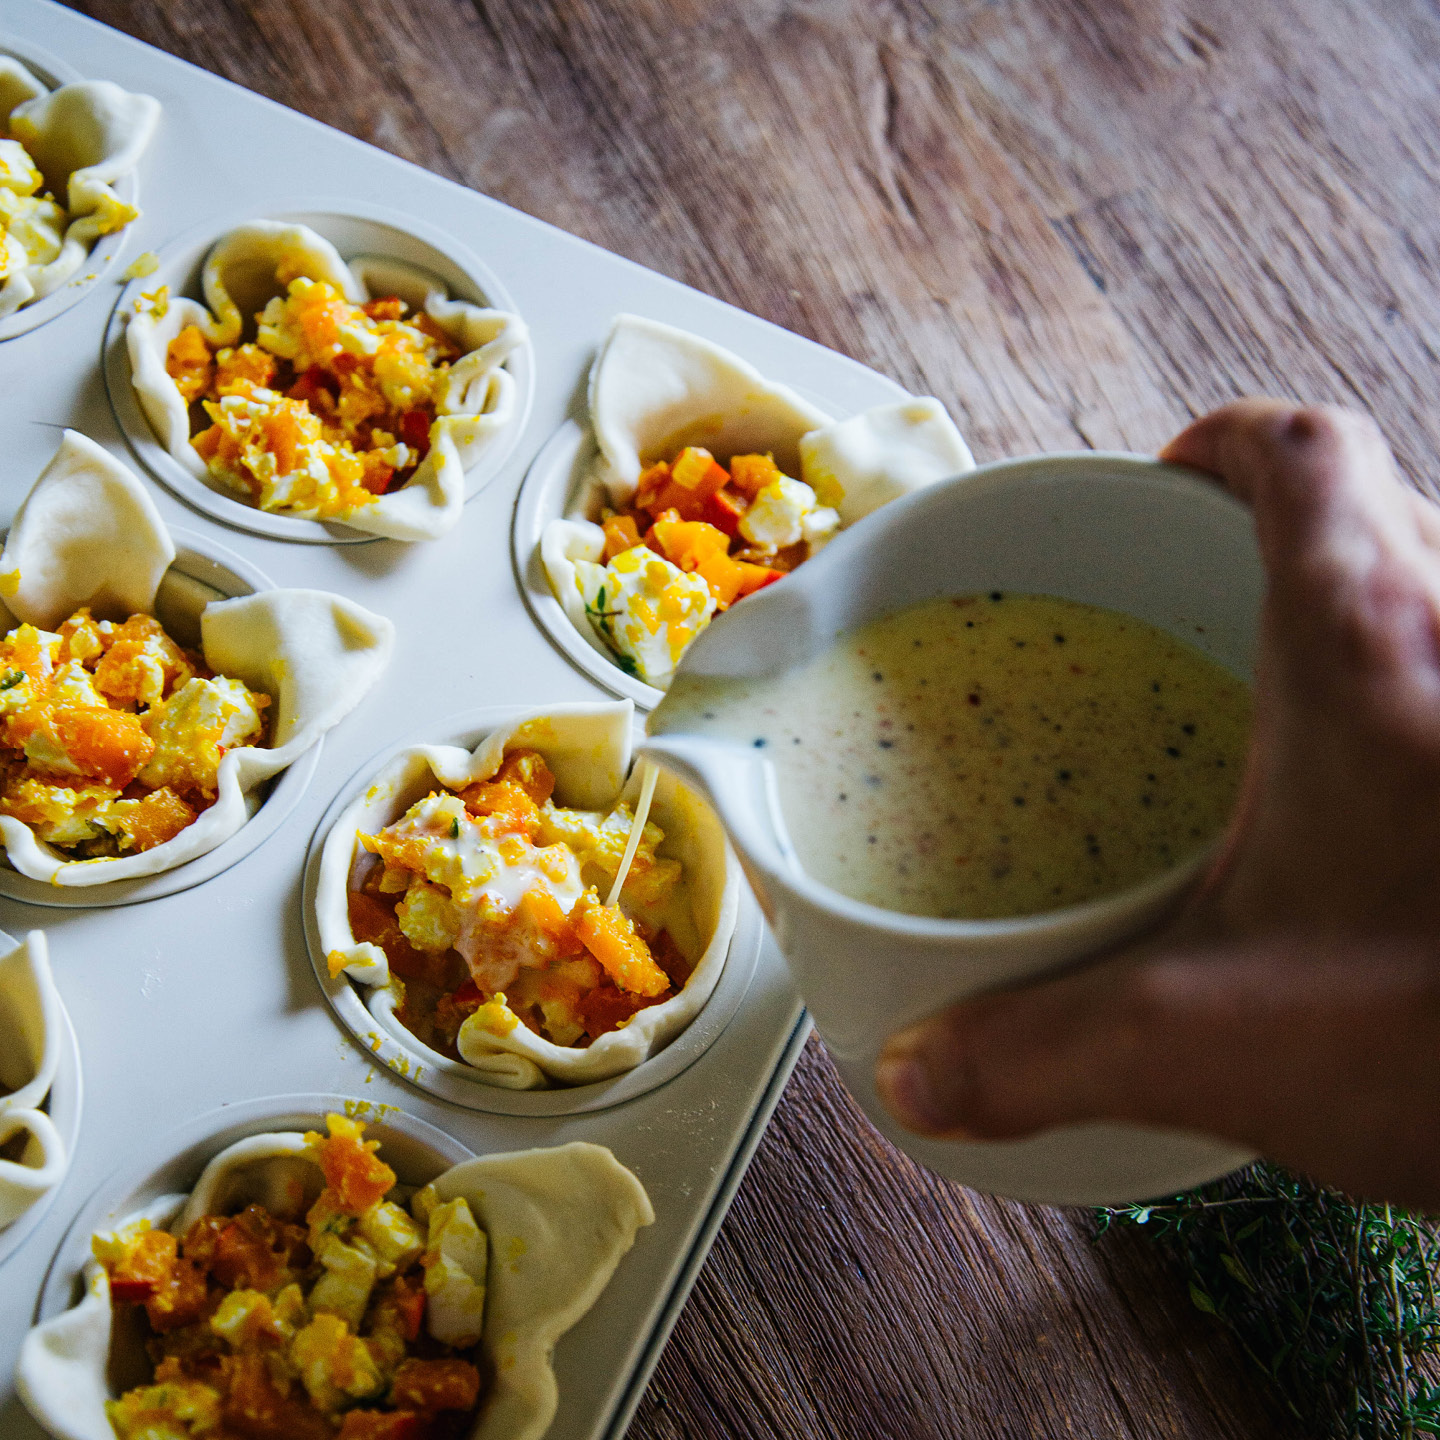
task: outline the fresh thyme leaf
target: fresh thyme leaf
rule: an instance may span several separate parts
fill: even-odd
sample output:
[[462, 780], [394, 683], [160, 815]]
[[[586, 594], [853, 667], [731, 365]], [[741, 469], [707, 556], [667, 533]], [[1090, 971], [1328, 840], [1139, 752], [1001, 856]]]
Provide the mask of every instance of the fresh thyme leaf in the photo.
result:
[[460, 835], [460, 826], [458, 818], [452, 818], [450, 838], [454, 839], [458, 839]]
[[1192, 1302], [1198, 1309], [1213, 1315], [1218, 1313], [1215, 1305], [1207, 1293], [1200, 1288], [1193, 1280], [1189, 1286], [1189, 1291]]
[[1272, 1382], [1286, 1408], [1319, 1440], [1412, 1440], [1417, 1434], [1440, 1435], [1440, 1307], [1434, 1277], [1440, 1258], [1440, 1234], [1433, 1222], [1381, 1205], [1362, 1205], [1275, 1166], [1261, 1163], [1207, 1187], [1162, 1201], [1098, 1210], [1097, 1233], [1117, 1227], [1137, 1227], [1181, 1263], [1192, 1302], [1227, 1329], [1254, 1366]]
[[25, 679], [25, 671], [18, 669], [11, 669], [6, 671], [4, 677], [0, 681], [0, 691], [7, 691], [13, 688]]

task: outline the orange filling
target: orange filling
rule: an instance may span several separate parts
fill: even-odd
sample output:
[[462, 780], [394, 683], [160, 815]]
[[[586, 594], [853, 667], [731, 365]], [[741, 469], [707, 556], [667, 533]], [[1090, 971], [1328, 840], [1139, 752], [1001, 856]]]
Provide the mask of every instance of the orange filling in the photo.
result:
[[[180, 648], [153, 617], [137, 613], [120, 624], [97, 621], [83, 608], [60, 627], [57, 640], [25, 624], [0, 639], [0, 812], [23, 822], [43, 841], [81, 859], [145, 851], [173, 839], [215, 801], [212, 770], [224, 753], [225, 716], [201, 713], [175, 697], [192, 682], [216, 679], [198, 654]], [[234, 686], [257, 721], [270, 699]], [[263, 744], [263, 734], [252, 726], [243, 743]]]
[[[317, 509], [323, 516], [355, 509], [406, 483], [429, 452], [438, 384], [461, 350], [426, 313], [408, 314], [408, 306], [392, 295], [356, 307], [326, 284], [292, 281], [289, 294], [256, 317], [261, 327], [256, 341], [216, 351], [196, 326], [185, 327], [167, 347], [166, 368], [191, 412], [191, 443], [209, 469], [260, 509]], [[303, 470], [313, 477], [300, 487], [278, 483]], [[356, 335], [365, 335], [369, 353], [355, 353]], [[274, 345], [292, 353], [271, 353]]]
[[[555, 1042], [583, 1048], [645, 1008], [672, 998], [684, 984], [692, 968], [666, 930], [651, 930], [626, 916], [618, 906], [604, 906], [593, 888], [582, 895], [568, 915], [551, 891], [539, 885], [525, 891], [512, 911], [494, 911], [482, 903], [469, 941], [477, 950], [469, 963], [454, 947], [438, 953], [413, 946], [401, 928], [396, 912], [400, 899], [384, 866], [375, 863], [347, 899], [354, 939], [374, 943], [384, 951], [391, 970], [404, 984], [404, 1001], [396, 1014], [425, 1044], [456, 1060], [456, 1039], [465, 1019], [502, 992], [508, 1009], [534, 1032]], [[541, 827], [541, 809], [553, 794], [555, 779], [538, 751], [519, 750], [508, 753], [496, 775], [459, 793], [469, 815], [484, 821], [487, 835], [499, 839], [502, 856], [509, 836], [533, 842]], [[513, 955], [519, 950], [524, 956], [515, 979], [500, 990], [484, 983], [488, 955]], [[555, 846], [536, 851], [542, 865]]]
[[483, 1383], [474, 1352], [444, 1345], [425, 1330], [424, 1226], [411, 1230], [418, 1240], [378, 1273], [348, 1319], [341, 1316], [345, 1303], [321, 1260], [329, 1235], [350, 1243], [397, 1181], [394, 1172], [376, 1157], [359, 1124], [330, 1115], [328, 1137], [310, 1136], [329, 1184], [312, 1206], [276, 1213], [257, 1202], [231, 1215], [204, 1215], [180, 1237], [140, 1226], [96, 1241], [96, 1252], [105, 1268], [118, 1327], [141, 1329], [153, 1379], [106, 1405], [116, 1435], [131, 1440], [150, 1435], [203, 1434], [218, 1440], [458, 1440], [470, 1432]]
[[635, 498], [621, 511], [605, 511], [601, 521], [605, 534], [604, 563], [642, 543], [687, 573], [698, 573], [706, 582], [720, 610], [782, 577], [807, 557], [807, 547], [803, 542], [773, 554], [752, 549], [740, 533], [739, 524], [751, 500], [766, 486], [780, 479], [782, 474], [769, 455], [733, 456], [728, 470], [702, 447], [686, 447], [670, 462], [656, 462], [641, 473]]

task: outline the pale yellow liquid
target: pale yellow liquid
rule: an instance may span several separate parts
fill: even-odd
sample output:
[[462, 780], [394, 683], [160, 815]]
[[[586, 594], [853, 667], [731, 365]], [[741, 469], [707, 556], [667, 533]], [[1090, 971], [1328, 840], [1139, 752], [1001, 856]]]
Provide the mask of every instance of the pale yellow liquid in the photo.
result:
[[996, 592], [921, 603], [843, 636], [821, 657], [778, 678], [761, 681], [698, 680], [681, 673], [650, 720], [650, 732], [707, 734], [762, 748], [775, 765], [784, 820], [800, 863], [814, 878], [846, 895], [887, 909], [925, 916], [978, 919], [1034, 914], [1122, 891], [1192, 856], [1218, 835], [1235, 801], [1250, 729], [1249, 687], [1199, 650], [1133, 617], [1058, 598]]

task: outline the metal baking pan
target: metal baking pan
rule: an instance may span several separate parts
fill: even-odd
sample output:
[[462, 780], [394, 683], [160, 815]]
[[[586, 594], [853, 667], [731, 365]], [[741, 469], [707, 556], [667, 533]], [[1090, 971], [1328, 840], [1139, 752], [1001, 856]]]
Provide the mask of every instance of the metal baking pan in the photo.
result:
[[[108, 1182], [177, 1135], [188, 1145], [198, 1116], [279, 1094], [345, 1094], [400, 1108], [478, 1153], [583, 1139], [605, 1144], [645, 1182], [657, 1212], [598, 1304], [556, 1350], [561, 1397], [552, 1440], [583, 1440], [622, 1434], [809, 1029], [774, 942], [764, 936], [748, 987], [714, 1043], [664, 1083], [612, 1107], [567, 1114], [505, 1115], [459, 1107], [404, 1082], [340, 1025], [315, 980], [303, 926], [305, 857], [323, 815], [368, 759], [442, 717], [489, 707], [600, 699], [606, 692], [551, 642], [528, 608], [511, 553], [512, 514], [523, 477], [546, 442], [578, 414], [586, 369], [615, 312], [645, 313], [706, 336], [844, 414], [900, 397], [899, 386], [861, 365], [247, 92], [45, 0], [9, 0], [0, 19], [0, 50], [157, 96], [165, 111], [137, 178], [141, 210], [116, 259], [65, 309], [0, 346], [0, 448], [5, 455], [0, 524], [6, 524], [68, 425], [89, 434], [144, 476], [165, 519], [237, 556], [277, 584], [334, 589], [395, 620], [398, 652], [382, 685], [324, 740], [302, 794], [257, 847], [200, 883], [122, 906], [52, 906], [0, 893], [0, 930], [47, 930], [55, 977], [75, 1029], [86, 1097], [69, 1177], [0, 1264], [0, 1435], [38, 1436], [13, 1391], [13, 1362], [52, 1268], [75, 1264], [61, 1238]], [[523, 429], [449, 535], [431, 543], [304, 544], [231, 526], [186, 505], [145, 469], [107, 395], [105, 337], [131, 260], [237, 216], [291, 212], [302, 195], [308, 211], [356, 214], [403, 228], [409, 219], [431, 243], [478, 259], [530, 326], [533, 399]]]

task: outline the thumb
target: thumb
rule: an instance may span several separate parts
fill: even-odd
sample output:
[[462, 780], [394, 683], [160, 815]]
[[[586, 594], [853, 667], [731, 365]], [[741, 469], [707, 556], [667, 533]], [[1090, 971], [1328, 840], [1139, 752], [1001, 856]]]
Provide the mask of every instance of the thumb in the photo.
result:
[[1075, 1120], [1111, 1116], [1122, 1102], [1128, 1077], [1144, 1065], [1144, 1053], [1160, 1042], [1143, 1015], [1133, 960], [1110, 960], [1034, 986], [989, 994], [948, 1009], [892, 1036], [878, 1058], [876, 1084], [885, 1106], [909, 1129], [925, 1135], [964, 1140], [1008, 1139]]
[[1047, 982], [979, 997], [892, 1036], [876, 1066], [881, 1099], [903, 1125], [922, 1134], [959, 1140], [1005, 1140], [1081, 1121], [1122, 1121], [1209, 1133], [1253, 1149], [1347, 1190], [1432, 1206], [1440, 1202], [1440, 1156], [1415, 1139], [1440, 1130], [1440, 980], [1425, 942], [1392, 938], [1363, 945], [1318, 939], [1177, 947], [1157, 940]]

